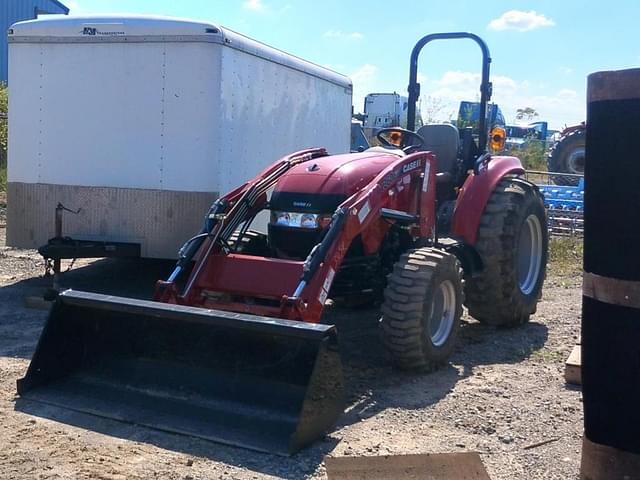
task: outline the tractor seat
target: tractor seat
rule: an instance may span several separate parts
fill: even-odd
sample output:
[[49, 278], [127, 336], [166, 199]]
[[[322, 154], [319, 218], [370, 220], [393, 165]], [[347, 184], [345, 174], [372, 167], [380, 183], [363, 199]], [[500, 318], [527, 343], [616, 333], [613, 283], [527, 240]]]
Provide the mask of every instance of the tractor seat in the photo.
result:
[[437, 173], [453, 173], [458, 159], [460, 143], [459, 131], [456, 127], [450, 124], [427, 124], [420, 128], [417, 132], [425, 141], [424, 146], [420, 149], [423, 151], [431, 151], [436, 155], [437, 167]]

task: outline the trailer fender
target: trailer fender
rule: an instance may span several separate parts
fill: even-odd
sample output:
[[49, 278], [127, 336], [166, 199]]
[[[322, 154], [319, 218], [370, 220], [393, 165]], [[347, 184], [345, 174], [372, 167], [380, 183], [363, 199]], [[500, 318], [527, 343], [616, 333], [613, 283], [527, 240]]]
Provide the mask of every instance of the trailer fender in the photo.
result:
[[512, 174], [517, 175], [524, 174], [525, 170], [518, 158], [509, 156], [493, 156], [485, 166], [481, 167], [478, 174], [471, 173], [466, 180], [462, 187], [456, 204], [452, 221], [452, 235], [461, 238], [469, 245], [475, 245], [480, 220], [489, 199], [499, 181], [506, 175]]

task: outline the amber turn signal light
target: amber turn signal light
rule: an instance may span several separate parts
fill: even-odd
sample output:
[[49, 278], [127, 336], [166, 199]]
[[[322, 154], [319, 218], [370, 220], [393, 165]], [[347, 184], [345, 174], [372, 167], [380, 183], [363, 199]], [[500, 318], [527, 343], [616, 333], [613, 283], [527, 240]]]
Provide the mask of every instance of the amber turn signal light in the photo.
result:
[[505, 144], [506, 140], [506, 132], [504, 128], [500, 127], [494, 127], [490, 133], [490, 139], [489, 146], [491, 151], [495, 153], [500, 151], [504, 149]]

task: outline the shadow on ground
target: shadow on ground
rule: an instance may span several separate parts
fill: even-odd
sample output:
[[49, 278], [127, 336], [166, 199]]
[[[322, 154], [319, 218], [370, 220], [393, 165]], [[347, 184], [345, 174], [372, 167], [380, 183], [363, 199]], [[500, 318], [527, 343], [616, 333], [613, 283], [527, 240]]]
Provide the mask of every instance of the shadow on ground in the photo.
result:
[[[452, 359], [452, 364], [462, 368], [449, 365], [433, 373], [413, 373], [399, 372], [391, 368], [379, 337], [378, 322], [379, 315], [377, 308], [352, 310], [332, 306], [326, 310], [325, 321], [337, 324], [340, 338], [340, 347], [347, 390], [347, 411], [339, 421], [338, 427], [344, 427], [375, 415], [388, 408], [421, 409], [437, 403], [446, 396], [460, 379], [472, 375], [475, 365], [518, 363], [544, 346], [548, 334], [546, 326], [534, 321], [516, 329], [499, 329], [470, 321], [464, 323], [458, 347]], [[304, 478], [314, 471], [326, 455], [334, 449], [340, 439], [330, 435], [291, 458], [279, 458], [272, 455], [251, 452], [195, 438], [168, 433], [58, 408], [45, 404], [17, 399], [16, 410], [73, 425], [119, 438], [152, 444], [162, 448], [238, 466], [262, 473], [295, 479]], [[95, 292], [146, 299], [151, 297], [155, 280], [166, 277], [173, 264], [167, 262], [103, 260], [67, 273], [63, 279], [63, 286]], [[1, 288], [0, 296], [24, 295], [27, 290], [34, 291], [46, 285], [43, 279], [32, 279]], [[22, 346], [25, 359], [32, 354], [40, 328], [30, 330], [28, 342]], [[46, 313], [33, 321], [41, 327]]]
[[[105, 259], [65, 272], [61, 277], [61, 288], [79, 290], [144, 299], [151, 298], [156, 280], [166, 278], [175, 263], [171, 261], [114, 259]], [[19, 358], [30, 358], [47, 316], [47, 304], [41, 304], [40, 309], [26, 308], [27, 299], [40, 299], [52, 283], [52, 278], [41, 275], [0, 287], [0, 356]], [[33, 271], [33, 258], [8, 258], [20, 267], [22, 262], [26, 262]]]
[[336, 309], [327, 315], [338, 327], [341, 340], [341, 352], [348, 388], [348, 398], [351, 405], [342, 421], [344, 426], [372, 416], [387, 408], [421, 409], [436, 403], [448, 394], [459, 380], [471, 376], [475, 366], [497, 364], [514, 364], [522, 361], [544, 346], [548, 336], [548, 327], [534, 321], [517, 328], [498, 328], [482, 324], [468, 317], [463, 321], [458, 344], [449, 364], [432, 373], [404, 372], [392, 368], [381, 341], [378, 326], [379, 313], [377, 309], [353, 310]]

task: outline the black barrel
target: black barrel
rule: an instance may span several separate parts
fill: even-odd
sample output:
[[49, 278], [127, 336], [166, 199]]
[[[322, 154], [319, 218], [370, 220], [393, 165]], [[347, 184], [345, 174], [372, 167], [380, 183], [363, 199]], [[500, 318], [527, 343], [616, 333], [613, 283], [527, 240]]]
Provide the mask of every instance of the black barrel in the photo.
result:
[[588, 76], [588, 91], [585, 186], [584, 274], [582, 326], [582, 376], [584, 404], [585, 440], [583, 446], [582, 479], [640, 479], [640, 68], [622, 71], [598, 72]]
[[344, 409], [342, 372], [334, 326], [312, 324], [81, 292], [66, 291], [60, 295], [53, 306], [25, 378], [18, 381], [18, 392], [23, 398], [110, 418], [267, 452], [288, 455], [313, 442], [331, 428]]

